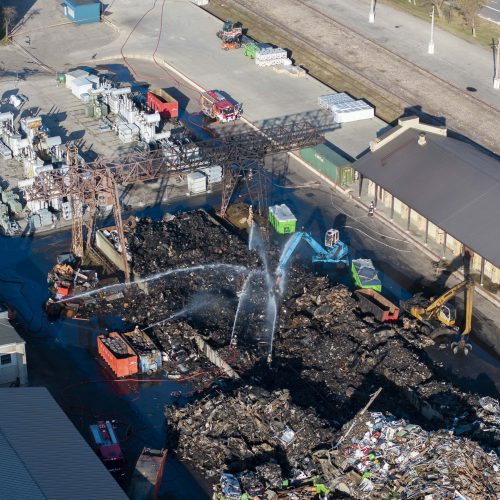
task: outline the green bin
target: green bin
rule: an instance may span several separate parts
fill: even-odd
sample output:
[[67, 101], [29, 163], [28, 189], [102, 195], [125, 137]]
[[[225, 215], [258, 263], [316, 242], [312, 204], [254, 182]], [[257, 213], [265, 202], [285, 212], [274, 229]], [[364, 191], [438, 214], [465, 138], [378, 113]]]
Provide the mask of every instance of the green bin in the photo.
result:
[[295, 232], [296, 228], [297, 220], [286, 204], [282, 204], [280, 205], [276, 205], [269, 207], [269, 216], [268, 218], [270, 223], [277, 233], [282, 234], [291, 234]]

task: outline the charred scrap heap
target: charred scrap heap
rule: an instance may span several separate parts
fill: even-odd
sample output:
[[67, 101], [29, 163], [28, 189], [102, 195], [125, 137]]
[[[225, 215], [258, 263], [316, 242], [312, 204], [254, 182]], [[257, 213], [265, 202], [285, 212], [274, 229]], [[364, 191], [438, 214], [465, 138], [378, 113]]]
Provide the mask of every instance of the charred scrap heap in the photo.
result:
[[[141, 219], [127, 237], [133, 272], [142, 277], [168, 272], [141, 290], [133, 285], [122, 289], [126, 299], [109, 301], [98, 298], [81, 305], [79, 315], [116, 314], [127, 323], [147, 331], [151, 339], [162, 352], [164, 367], [171, 373], [203, 373], [199, 380], [190, 380], [194, 388], [205, 391], [191, 398], [186, 406], [170, 406], [165, 409], [169, 432], [169, 448], [215, 484], [216, 496], [233, 486], [255, 493], [266, 487], [276, 492], [276, 498], [312, 498], [317, 494], [334, 498], [344, 494], [356, 498], [423, 498], [426, 494], [439, 498], [497, 498], [500, 493], [498, 452], [500, 444], [500, 410], [497, 400], [465, 391], [450, 382], [446, 369], [429, 358], [423, 348], [429, 341], [411, 321], [383, 326], [361, 312], [350, 290], [312, 272], [294, 259], [287, 272], [286, 288], [279, 301], [271, 367], [259, 347], [257, 324], [262, 314], [264, 265], [258, 252], [249, 250], [243, 239], [227, 230], [203, 211], [199, 210], [157, 220]], [[230, 380], [197, 350], [196, 338], [202, 338], [238, 375]], [[269, 242], [269, 270], [278, 260], [278, 244]], [[242, 293], [247, 277], [253, 272], [257, 282]], [[229, 347], [235, 329], [243, 331], [236, 346]], [[242, 296], [251, 306], [240, 310], [236, 322], [235, 316]], [[363, 411], [372, 394], [381, 389], [368, 411]]]

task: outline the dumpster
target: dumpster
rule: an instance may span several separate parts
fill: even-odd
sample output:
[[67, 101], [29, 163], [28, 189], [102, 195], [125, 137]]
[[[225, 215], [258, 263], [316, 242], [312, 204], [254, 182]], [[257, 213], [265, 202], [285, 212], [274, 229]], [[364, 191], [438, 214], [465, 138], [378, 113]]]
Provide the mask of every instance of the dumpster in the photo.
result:
[[132, 375], [138, 373], [138, 359], [136, 354], [127, 342], [116, 332], [111, 332], [108, 337], [103, 335], [99, 335], [97, 343], [98, 343], [98, 352], [101, 357], [111, 369], [117, 377], [123, 377]]
[[283, 204], [279, 205], [276, 205], [269, 207], [269, 212], [268, 219], [270, 223], [279, 234], [291, 234], [295, 232], [296, 228], [297, 220], [287, 205]]
[[358, 300], [358, 306], [362, 312], [373, 315], [375, 319], [381, 322], [397, 321], [399, 316], [399, 308], [375, 290], [371, 289], [361, 289], [355, 291], [355, 295]]

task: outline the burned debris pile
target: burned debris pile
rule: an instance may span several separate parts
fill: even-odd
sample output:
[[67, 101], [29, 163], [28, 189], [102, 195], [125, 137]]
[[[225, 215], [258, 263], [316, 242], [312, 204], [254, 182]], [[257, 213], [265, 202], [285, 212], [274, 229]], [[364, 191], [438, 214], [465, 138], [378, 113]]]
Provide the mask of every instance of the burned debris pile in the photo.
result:
[[248, 251], [246, 247], [238, 237], [228, 231], [205, 211], [201, 209], [179, 214], [175, 216], [167, 215], [163, 220], [155, 221], [149, 218], [140, 219], [134, 231], [128, 235], [130, 252], [132, 256], [133, 269], [139, 276], [147, 276], [181, 266], [186, 267], [214, 263], [221, 263], [254, 267], [258, 265], [258, 258], [255, 253]]
[[[168, 424], [176, 431], [170, 437], [177, 437], [177, 451], [182, 458], [189, 461], [207, 477], [219, 476], [225, 469], [235, 473], [259, 467], [270, 476], [265, 481], [280, 484], [285, 477], [305, 471], [308, 477], [311, 473], [311, 453], [316, 448], [332, 441], [334, 432], [328, 422], [318, 417], [313, 409], [304, 410], [292, 402], [290, 394], [287, 390], [269, 392], [258, 387], [246, 386], [224, 394], [218, 394], [211, 398], [199, 400], [183, 408], [166, 407]], [[269, 468], [265, 465], [273, 458], [279, 464]]]

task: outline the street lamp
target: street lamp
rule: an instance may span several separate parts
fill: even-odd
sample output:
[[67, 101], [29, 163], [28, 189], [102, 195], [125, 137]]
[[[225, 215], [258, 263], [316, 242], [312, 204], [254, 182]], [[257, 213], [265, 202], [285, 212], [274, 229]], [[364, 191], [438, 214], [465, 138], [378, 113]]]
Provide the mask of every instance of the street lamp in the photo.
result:
[[430, 54], [434, 54], [434, 27], [435, 11], [435, 7], [433, 4], [432, 8], [431, 17], [431, 28], [430, 41], [428, 47], [428, 53]]
[[495, 45], [494, 43], [493, 46], [495, 51], [496, 49], [495, 68], [495, 76], [493, 81], [493, 85], [494, 89], [500, 89], [500, 37]]
[[369, 15], [369, 23], [374, 23], [375, 19], [375, 0], [371, 0], [371, 3]]

